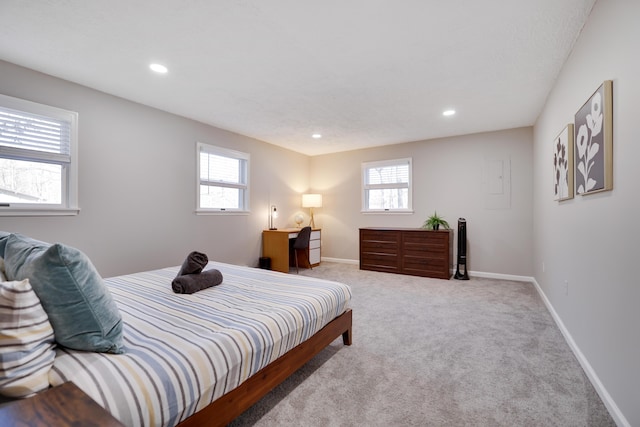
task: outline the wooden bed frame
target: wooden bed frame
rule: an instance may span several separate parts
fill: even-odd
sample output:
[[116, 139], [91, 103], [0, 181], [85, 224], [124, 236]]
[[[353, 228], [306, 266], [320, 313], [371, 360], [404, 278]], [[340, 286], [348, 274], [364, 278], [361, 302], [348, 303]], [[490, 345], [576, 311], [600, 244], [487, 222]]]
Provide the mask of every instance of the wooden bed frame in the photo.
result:
[[225, 426], [241, 414], [286, 379], [337, 338], [342, 335], [344, 345], [352, 345], [352, 310], [348, 309], [343, 314], [337, 317], [314, 335], [256, 373], [235, 389], [229, 392], [178, 424], [179, 427], [214, 426]]

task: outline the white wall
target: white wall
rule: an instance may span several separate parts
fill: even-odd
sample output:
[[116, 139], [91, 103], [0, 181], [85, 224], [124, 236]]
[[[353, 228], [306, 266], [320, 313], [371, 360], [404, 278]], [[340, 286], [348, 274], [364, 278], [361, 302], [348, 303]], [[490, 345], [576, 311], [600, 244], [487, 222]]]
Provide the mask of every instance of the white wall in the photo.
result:
[[[0, 230], [19, 232], [48, 242], [62, 242], [86, 251], [103, 277], [181, 264], [185, 256], [192, 250], [204, 251], [212, 259], [240, 264], [257, 265], [261, 250], [261, 230], [268, 226], [268, 205], [273, 202], [284, 212], [292, 211], [299, 206], [299, 194], [308, 188], [308, 157], [255, 140], [118, 98], [75, 84], [0, 61], [0, 93], [79, 112], [79, 215], [66, 217], [0, 217]], [[251, 153], [250, 186], [250, 216], [195, 216], [196, 200], [196, 140]]]
[[[359, 227], [373, 226], [420, 227], [428, 216], [436, 210], [455, 230], [459, 216], [467, 219], [468, 255], [468, 268], [473, 271], [532, 276], [532, 127], [509, 130], [401, 144], [312, 157], [310, 177], [313, 189], [323, 194], [323, 207], [316, 211], [316, 224], [323, 228], [322, 257], [357, 260], [359, 256]], [[413, 158], [413, 198], [414, 214], [361, 214], [361, 162], [403, 158]], [[488, 209], [486, 190], [483, 180], [486, 160], [510, 159], [511, 171], [511, 193], [508, 209]], [[454, 234], [454, 253], [457, 239]]]
[[[536, 279], [582, 353], [612, 399], [609, 404], [620, 424], [626, 419], [630, 425], [640, 426], [640, 281], [637, 274], [640, 206], [639, 198], [640, 192], [640, 148], [638, 120], [640, 116], [640, 57], [639, 53], [640, 29], [640, 2], [628, 0], [599, 0], [595, 5], [585, 27], [563, 69], [534, 128], [534, 269]], [[552, 141], [567, 123], [573, 123], [575, 113], [604, 80], [613, 80], [614, 113], [614, 190], [587, 196], [577, 196], [572, 200], [559, 203], [553, 201], [552, 174]], [[568, 296], [564, 290], [564, 280], [569, 282]]]

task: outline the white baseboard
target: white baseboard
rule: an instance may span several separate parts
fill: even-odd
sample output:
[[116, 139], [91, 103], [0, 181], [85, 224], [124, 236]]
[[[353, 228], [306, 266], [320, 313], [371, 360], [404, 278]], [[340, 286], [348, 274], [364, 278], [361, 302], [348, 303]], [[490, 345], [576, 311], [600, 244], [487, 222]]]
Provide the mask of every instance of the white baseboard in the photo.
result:
[[[516, 281], [533, 282], [534, 278], [530, 276], [508, 275], [510, 274], [493, 273], [477, 271], [469, 271], [468, 273], [470, 277], [476, 277]], [[322, 257], [321, 261], [340, 263], [347, 264], [359, 265], [359, 259], [345, 259], [329, 257]], [[451, 270], [452, 277], [455, 272], [455, 270]]]
[[346, 259], [327, 257], [322, 257], [321, 260], [322, 261], [339, 263], [359, 265], [359, 260], [350, 259]]
[[533, 277], [529, 276], [512, 275], [508, 274], [494, 273], [475, 271], [469, 271], [469, 276], [473, 277], [488, 278], [501, 280], [522, 281], [527, 282], [531, 282], [535, 279]]
[[547, 308], [564, 337], [586, 374], [598, 394], [609, 411], [610, 414], [618, 426], [625, 427], [631, 427], [631, 425], [621, 411], [602, 383], [594, 370], [572, 337], [552, 305], [535, 279], [531, 277], [531, 282], [533, 283]]

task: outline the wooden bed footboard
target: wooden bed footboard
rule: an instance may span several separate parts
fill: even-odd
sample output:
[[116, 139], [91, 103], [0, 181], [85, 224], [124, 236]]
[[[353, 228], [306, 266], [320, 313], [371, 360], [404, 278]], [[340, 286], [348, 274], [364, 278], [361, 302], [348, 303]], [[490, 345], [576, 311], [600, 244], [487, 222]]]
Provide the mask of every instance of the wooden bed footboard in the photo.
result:
[[212, 426], [225, 426], [241, 414], [310, 360], [313, 357], [341, 335], [345, 345], [352, 345], [352, 309], [347, 309], [343, 314], [337, 317], [314, 335], [256, 373], [235, 389], [229, 392], [178, 424], [179, 427]]

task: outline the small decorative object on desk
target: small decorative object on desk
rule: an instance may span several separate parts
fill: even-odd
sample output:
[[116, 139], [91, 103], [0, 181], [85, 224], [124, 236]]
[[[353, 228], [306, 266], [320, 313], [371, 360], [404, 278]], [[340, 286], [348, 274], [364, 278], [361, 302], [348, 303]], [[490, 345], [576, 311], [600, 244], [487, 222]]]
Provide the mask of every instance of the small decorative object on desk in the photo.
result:
[[269, 230], [277, 230], [277, 229], [274, 224], [274, 219], [278, 218], [278, 214], [277, 209], [275, 205], [271, 205], [270, 209], [269, 218]]
[[301, 228], [301, 225], [304, 220], [304, 216], [301, 214], [296, 214], [294, 218], [296, 225], [297, 223], [297, 228]]
[[441, 226], [446, 229], [449, 229], [450, 227], [447, 221], [442, 217], [438, 216], [436, 211], [434, 211], [434, 214], [429, 217], [424, 223], [422, 227], [423, 228], [431, 230], [438, 230]]

